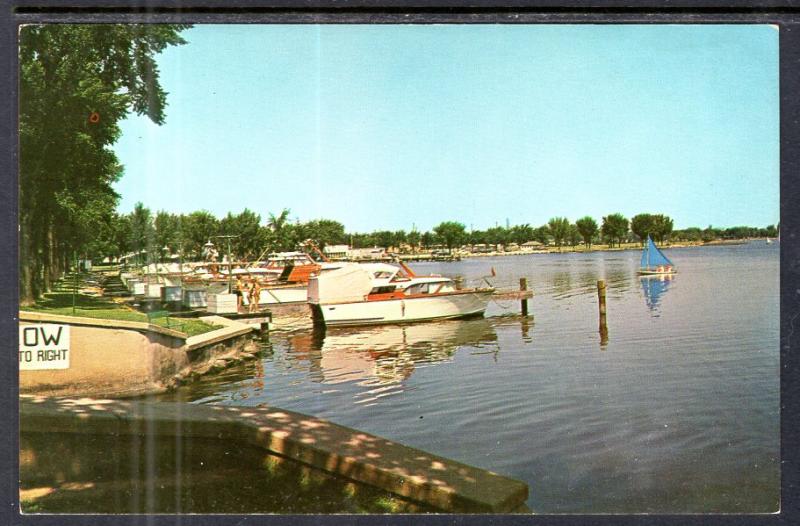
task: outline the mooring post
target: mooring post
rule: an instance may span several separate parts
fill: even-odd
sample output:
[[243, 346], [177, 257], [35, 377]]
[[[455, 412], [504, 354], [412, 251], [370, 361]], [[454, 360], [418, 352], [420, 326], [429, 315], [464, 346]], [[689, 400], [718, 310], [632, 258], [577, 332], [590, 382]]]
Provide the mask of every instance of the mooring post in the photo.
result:
[[464, 278], [462, 276], [458, 276], [454, 279], [456, 291], [457, 290], [461, 290], [463, 287]]
[[601, 337], [601, 344], [607, 343], [608, 337], [608, 333], [606, 317], [607, 313], [606, 300], [606, 284], [604, 280], [598, 280], [597, 284], [598, 294], [599, 316], [599, 330]]
[[[521, 313], [524, 317], [528, 315], [528, 300], [523, 293], [521, 301]], [[520, 280], [520, 291], [527, 291], [528, 286], [527, 283], [527, 278], [522, 277]]]

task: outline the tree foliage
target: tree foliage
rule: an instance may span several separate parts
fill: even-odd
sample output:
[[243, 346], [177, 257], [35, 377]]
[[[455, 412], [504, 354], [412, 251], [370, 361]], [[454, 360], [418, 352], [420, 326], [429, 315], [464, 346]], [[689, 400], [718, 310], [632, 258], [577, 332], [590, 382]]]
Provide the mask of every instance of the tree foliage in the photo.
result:
[[643, 245], [648, 235], [658, 242], [663, 244], [673, 230], [673, 220], [668, 216], [661, 214], [656, 214], [642, 213], [631, 218], [630, 225], [631, 230], [638, 238]]
[[629, 220], [622, 215], [623, 214], [616, 213], [603, 217], [601, 231], [604, 238], [608, 240], [610, 247], [616, 241], [619, 246], [628, 234]]
[[652, 234], [659, 243], [663, 244], [672, 232], [673, 230], [673, 220], [667, 216], [662, 214], [658, 214], [653, 217]]
[[86, 252], [99, 231], [112, 223], [117, 197], [112, 185], [122, 175], [122, 168], [111, 147], [120, 135], [119, 121], [130, 112], [146, 115], [155, 123], [162, 123], [165, 117], [166, 95], [160, 85], [155, 56], [169, 46], [185, 43], [179, 32], [187, 26], [173, 25], [153, 25], [50, 24], [23, 26], [20, 31], [20, 138], [20, 303], [29, 303], [49, 288], [52, 280], [63, 273], [72, 254]]
[[630, 229], [633, 234], [637, 236], [642, 246], [646, 240], [648, 235], [652, 237], [654, 232], [655, 223], [654, 222], [654, 215], [647, 213], [641, 213], [632, 217], [630, 221]]
[[589, 216], [585, 216], [576, 221], [576, 226], [586, 246], [590, 248], [592, 244], [592, 241], [598, 232], [598, 226], [595, 220]]
[[320, 219], [311, 221], [305, 224], [305, 231], [307, 235], [307, 239], [313, 240], [317, 246], [321, 249], [328, 245], [342, 244], [346, 242], [346, 238], [344, 225], [337, 221], [326, 219]]
[[549, 220], [547, 226], [556, 246], [561, 247], [563, 242], [568, 238], [570, 223], [568, 219], [564, 217], [554, 217]]
[[241, 261], [246, 261], [255, 260], [260, 254], [265, 243], [264, 233], [260, 225], [261, 219], [259, 215], [246, 208], [241, 213], [237, 214], [228, 213], [225, 218], [219, 221], [219, 235], [233, 235], [238, 237], [231, 239], [232, 258]]
[[465, 226], [461, 223], [453, 221], [445, 221], [436, 226], [433, 230], [438, 240], [446, 246], [450, 250], [462, 242], [465, 236]]

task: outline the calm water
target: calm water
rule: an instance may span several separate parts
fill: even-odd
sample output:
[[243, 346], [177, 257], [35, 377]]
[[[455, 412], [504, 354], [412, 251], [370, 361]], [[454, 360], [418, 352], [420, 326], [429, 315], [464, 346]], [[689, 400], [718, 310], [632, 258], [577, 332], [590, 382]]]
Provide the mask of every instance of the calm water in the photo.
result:
[[[519, 277], [527, 277], [536, 295], [531, 302], [532, 318], [520, 318], [518, 301], [492, 303], [485, 318], [396, 327], [328, 330], [326, 334], [305, 331], [272, 336], [272, 351], [261, 360], [195, 384], [172, 395], [202, 403], [249, 405], [269, 404], [327, 419], [528, 482], [530, 489], [529, 507], [540, 513], [585, 512], [772, 512], [779, 508], [779, 246], [756, 244], [666, 250], [681, 272], [669, 281], [636, 277], [639, 253], [550, 254], [472, 259], [460, 262], [416, 264], [416, 271], [462, 276], [475, 284], [494, 267], [498, 277], [488, 279], [499, 287], [518, 287]], [[607, 279], [609, 341], [602, 346], [598, 332], [596, 280]]]

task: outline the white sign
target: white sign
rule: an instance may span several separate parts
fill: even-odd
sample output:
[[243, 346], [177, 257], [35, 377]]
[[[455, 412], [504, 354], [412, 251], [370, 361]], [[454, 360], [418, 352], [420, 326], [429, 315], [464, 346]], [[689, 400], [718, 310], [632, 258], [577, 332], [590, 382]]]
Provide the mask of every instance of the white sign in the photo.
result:
[[22, 370], [69, 369], [70, 344], [70, 325], [43, 324], [19, 325], [19, 367]]

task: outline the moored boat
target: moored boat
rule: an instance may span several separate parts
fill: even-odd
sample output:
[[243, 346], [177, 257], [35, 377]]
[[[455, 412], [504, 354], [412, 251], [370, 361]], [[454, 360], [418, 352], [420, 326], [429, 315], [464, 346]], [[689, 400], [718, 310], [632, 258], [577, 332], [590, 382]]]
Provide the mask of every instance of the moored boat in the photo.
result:
[[402, 262], [399, 266], [383, 263], [366, 264], [345, 264], [342, 268], [311, 277], [308, 289], [308, 300], [316, 323], [332, 326], [369, 325], [413, 322], [440, 319], [459, 318], [483, 314], [493, 293], [493, 288], [458, 289], [452, 279], [441, 276], [418, 276]]
[[638, 272], [641, 276], [656, 275], [654, 276], [675, 274], [677, 270], [673, 264], [658, 248], [648, 234], [647, 242], [644, 247]]

